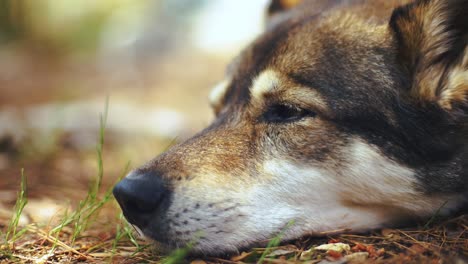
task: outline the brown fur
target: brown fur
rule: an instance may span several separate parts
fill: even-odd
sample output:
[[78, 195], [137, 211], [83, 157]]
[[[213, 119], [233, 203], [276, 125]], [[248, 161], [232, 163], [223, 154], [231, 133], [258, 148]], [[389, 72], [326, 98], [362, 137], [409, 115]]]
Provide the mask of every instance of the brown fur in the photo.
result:
[[467, 1], [422, 1], [406, 9], [400, 8], [401, 13], [396, 13], [391, 22], [396, 31], [400, 44], [400, 52], [408, 71], [414, 76], [412, 88], [412, 94], [424, 102], [435, 102], [447, 110], [451, 110], [454, 103], [465, 103], [468, 89], [468, 66], [466, 58], [468, 52], [466, 45], [468, 36], [466, 30], [468, 26]]
[[207, 234], [197, 251], [231, 251], [272, 236], [293, 217], [299, 222], [284, 237], [293, 238], [306, 234], [317, 234], [330, 229], [353, 227], [358, 231], [381, 226], [409, 216], [427, 217], [443, 206], [444, 214], [460, 205], [468, 187], [468, 149], [466, 129], [468, 81], [467, 24], [468, 0], [425, 0], [402, 7], [408, 1], [386, 1], [335, 0], [331, 1], [305, 1], [294, 6], [288, 1], [275, 1], [268, 18], [266, 30], [233, 61], [227, 71], [228, 86], [214, 94], [216, 119], [210, 126], [189, 140], [178, 145], [131, 173], [160, 178], [170, 190], [167, 207], [159, 207], [143, 230], [147, 235], [173, 245], [189, 242], [197, 231], [204, 230]]

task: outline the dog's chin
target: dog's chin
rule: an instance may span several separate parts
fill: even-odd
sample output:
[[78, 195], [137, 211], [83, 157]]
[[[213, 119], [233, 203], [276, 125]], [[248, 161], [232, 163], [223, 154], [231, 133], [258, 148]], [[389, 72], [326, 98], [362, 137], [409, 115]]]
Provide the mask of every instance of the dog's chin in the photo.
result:
[[209, 241], [205, 239], [198, 240], [194, 240], [190, 243], [178, 241], [163, 241], [152, 238], [145, 235], [144, 238], [151, 243], [152, 251], [159, 255], [170, 255], [175, 251], [179, 249], [187, 250], [187, 258], [213, 257], [228, 258], [232, 256], [239, 255], [241, 252], [250, 250], [253, 248], [259, 248], [267, 246], [268, 241], [247, 243], [242, 245], [232, 245], [223, 244], [222, 241]]
[[[160, 255], [169, 255], [180, 248], [188, 251], [186, 257], [190, 259], [207, 257], [222, 258], [229, 258], [233, 256], [238, 255], [245, 251], [250, 251], [254, 248], [262, 248], [267, 246], [269, 240], [256, 241], [250, 242], [244, 241], [244, 243], [236, 245], [228, 242], [224, 243], [221, 238], [210, 240], [205, 238], [199, 239], [194, 239], [190, 242], [173, 240], [162, 240], [160, 235], [158, 238], [153, 238], [147, 235], [143, 236], [152, 243], [153, 252], [154, 252]], [[295, 243], [295, 242], [312, 238], [319, 239], [324, 239], [327, 235], [316, 233], [314, 234], [310, 234], [284, 240], [281, 244]], [[415, 226], [419, 222], [415, 219], [406, 219], [404, 220], [398, 221], [388, 226], [394, 228], [402, 228], [411, 226]], [[355, 230], [340, 231], [329, 235], [337, 235], [341, 233], [352, 233], [365, 235], [375, 231], [375, 229], [370, 230], [363, 230], [359, 231]]]
[[259, 248], [267, 246], [265, 245], [267, 244], [259, 243], [252, 243], [252, 244], [236, 247], [238, 248], [228, 247], [224, 248], [220, 247], [219, 249], [213, 250], [206, 250], [201, 244], [201, 247], [195, 247], [191, 248], [189, 252], [187, 257], [190, 258], [203, 258], [207, 257], [220, 258], [228, 259], [232, 257], [240, 254], [245, 251], [249, 251], [253, 248]]

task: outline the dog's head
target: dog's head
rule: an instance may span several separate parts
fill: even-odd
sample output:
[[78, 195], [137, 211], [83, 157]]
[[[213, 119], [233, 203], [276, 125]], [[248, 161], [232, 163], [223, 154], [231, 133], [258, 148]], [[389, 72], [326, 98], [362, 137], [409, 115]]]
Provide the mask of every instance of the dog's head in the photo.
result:
[[372, 1], [366, 6], [355, 5], [347, 1], [324, 1], [306, 2], [286, 11], [285, 5], [295, 1], [272, 1], [267, 30], [232, 62], [223, 81], [212, 91], [211, 100], [217, 117], [208, 128], [130, 173], [113, 191], [126, 217], [148, 237], [172, 246], [182, 246], [193, 241], [193, 251], [210, 254], [231, 251], [271, 238], [283, 230], [285, 239], [311, 234], [318, 235], [336, 231], [372, 229], [410, 216], [428, 216], [444, 205], [442, 212], [450, 210], [459, 204], [467, 184], [466, 125], [468, 81], [467, 21], [468, 0], [427, 0], [400, 7], [392, 6], [393, 1]]

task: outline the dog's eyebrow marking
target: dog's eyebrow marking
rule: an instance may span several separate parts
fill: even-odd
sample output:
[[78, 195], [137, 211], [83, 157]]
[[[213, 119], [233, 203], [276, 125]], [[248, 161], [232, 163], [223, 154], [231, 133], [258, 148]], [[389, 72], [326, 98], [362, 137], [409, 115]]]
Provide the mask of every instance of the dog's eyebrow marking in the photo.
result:
[[209, 95], [209, 100], [212, 107], [219, 107], [224, 96], [225, 96], [227, 89], [231, 82], [231, 78], [227, 78], [215, 85], [212, 89]]
[[250, 89], [251, 96], [256, 99], [261, 99], [264, 94], [270, 91], [279, 86], [280, 82], [280, 79], [279, 79], [277, 74], [272, 70], [266, 70], [261, 73], [254, 79], [253, 84]]

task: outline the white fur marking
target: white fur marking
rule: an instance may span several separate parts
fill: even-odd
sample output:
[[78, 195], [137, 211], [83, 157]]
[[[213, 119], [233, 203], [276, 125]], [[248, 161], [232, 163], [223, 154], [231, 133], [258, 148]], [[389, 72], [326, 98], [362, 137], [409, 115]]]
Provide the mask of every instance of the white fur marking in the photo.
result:
[[[401, 165], [382, 155], [376, 147], [370, 145], [359, 139], [356, 139], [350, 148], [348, 165], [341, 170], [340, 180], [340, 184], [344, 189], [340, 191], [346, 197], [348, 201], [364, 206], [374, 206], [378, 205], [389, 208], [400, 208], [402, 215], [410, 213], [416, 216], [429, 216], [439, 209], [445, 202], [450, 201], [444, 206], [443, 211], [456, 207], [456, 200], [452, 200], [454, 196], [442, 195], [427, 196], [419, 189], [423, 189], [413, 170]], [[387, 220], [391, 220], [391, 216], [387, 216]]]
[[264, 94], [270, 91], [279, 86], [280, 82], [280, 81], [276, 73], [272, 70], [266, 70], [259, 74], [255, 79], [252, 86], [250, 90], [252, 97], [256, 99], [261, 99]]
[[[379, 227], [384, 220], [378, 213], [368, 210], [349, 208], [341, 203], [340, 194], [340, 181], [339, 176], [319, 167], [300, 165], [285, 161], [276, 159], [266, 161], [263, 166], [265, 173], [273, 175], [275, 183], [256, 190], [253, 201], [258, 206], [254, 209], [259, 212], [250, 212], [255, 218], [251, 221], [260, 223], [270, 229], [278, 228], [293, 219], [296, 223], [285, 235], [291, 238], [300, 236], [304, 234], [328, 232], [334, 230], [343, 229], [364, 230]], [[268, 224], [272, 215], [280, 223], [276, 225]], [[287, 207], [290, 212], [284, 212]], [[264, 230], [264, 232], [271, 232], [271, 230]], [[269, 210], [268, 213], [261, 210]]]
[[209, 100], [212, 106], [214, 106], [218, 105], [224, 96], [231, 82], [232, 81], [228, 78], [224, 80], [215, 85], [211, 91], [209, 96]]

